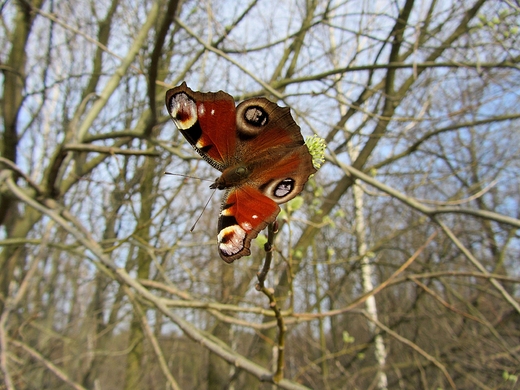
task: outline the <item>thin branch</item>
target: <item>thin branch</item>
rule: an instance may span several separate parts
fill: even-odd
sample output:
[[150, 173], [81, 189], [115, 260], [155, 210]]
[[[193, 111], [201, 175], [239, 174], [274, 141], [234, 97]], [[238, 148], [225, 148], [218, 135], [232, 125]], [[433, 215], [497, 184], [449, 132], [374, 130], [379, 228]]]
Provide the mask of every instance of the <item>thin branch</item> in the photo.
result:
[[[379, 189], [415, 209], [427, 215], [442, 228], [445, 233], [479, 271], [486, 275], [490, 274], [483, 265], [479, 262], [442, 221], [437, 218], [437, 214], [450, 213], [457, 213], [473, 215], [499, 222], [508, 224], [512, 226], [520, 228], [520, 220], [492, 212], [481, 210], [466, 209], [454, 207], [447, 207], [431, 208], [426, 206], [390, 187], [374, 179], [362, 172], [348, 165], [341, 163], [334, 158], [334, 161], [348, 174], [350, 174]], [[489, 278], [490, 282], [515, 309], [520, 314], [520, 305], [504, 288], [495, 278]]]
[[455, 389], [457, 388], [453, 380], [449, 374], [445, 366], [439, 361], [434, 357], [429, 354], [421, 348], [416, 344], [404, 337], [395, 332], [365, 311], [360, 311], [366, 318], [388, 334], [398, 340], [402, 343], [408, 346], [417, 352], [440, 369], [450, 384], [451, 388]]
[[261, 271], [257, 273], [258, 284], [256, 286], [256, 290], [261, 291], [264, 287], [264, 283], [270, 268], [272, 260], [272, 256], [275, 236], [278, 231], [278, 225], [277, 220], [268, 226], [268, 234], [267, 241], [264, 245], [264, 247], [266, 254], [262, 269]]
[[[128, 274], [125, 269], [117, 267], [105, 254], [102, 247], [93, 239], [88, 231], [65, 209], [58, 209], [58, 204], [51, 200], [46, 200], [44, 204], [39, 203], [25, 194], [14, 182], [11, 177], [4, 181], [12, 194], [29, 206], [46, 215], [52, 219], [66, 231], [78, 240], [85, 248], [89, 250], [102, 265], [115, 274], [116, 280], [133, 288], [140, 296], [149, 301], [184, 332], [191, 339], [199, 343], [205, 348], [219, 356], [229, 363], [247, 372], [262, 381], [275, 383], [273, 375], [266, 369], [216, 341], [204, 332], [199, 330], [190, 323], [172, 312], [167, 306], [162, 299], [156, 296]], [[281, 389], [307, 389], [307, 387], [289, 380], [283, 379], [276, 383]]]
[[141, 323], [141, 325], [149, 341], [150, 342], [158, 360], [160, 368], [167, 380], [169, 384], [173, 390], [180, 390], [178, 383], [172, 375], [169, 369], [165, 358], [158, 341], [153, 332], [151, 328], [144, 312], [132, 291], [132, 290], [125, 286], [124, 287], [125, 292], [130, 299], [137, 314]]
[[444, 206], [451, 205], [458, 205], [468, 203], [481, 197], [495, 186], [499, 181], [495, 179], [481, 190], [474, 194], [466, 198], [462, 199], [455, 200], [449, 201], [436, 201], [424, 199], [415, 199], [418, 201], [423, 203], [427, 203], [431, 204]]
[[413, 63], [393, 62], [381, 64], [371, 64], [355, 66], [350, 65], [333, 69], [327, 71], [306, 76], [278, 80], [273, 84], [275, 88], [282, 88], [291, 85], [315, 81], [322, 81], [332, 76], [341, 77], [348, 73], [352, 73], [364, 71], [384, 70], [393, 69], [419, 69], [421, 70], [433, 68], [460, 68], [473, 69], [477, 71], [482, 68], [487, 69], [491, 69], [502, 68], [520, 70], [520, 64], [510, 61], [506, 61], [495, 63], [484, 63], [462, 62], [451, 61], [447, 62], [424, 61], [424, 62]]
[[54, 222], [50, 221], [46, 228], [45, 232], [42, 238], [39, 250], [38, 255], [34, 257], [22, 281], [19, 286], [18, 290], [13, 298], [6, 297], [4, 308], [0, 317], [0, 366], [4, 376], [6, 388], [10, 390], [14, 390], [15, 388], [11, 378], [7, 363], [8, 345], [8, 333], [6, 327], [10, 314], [17, 306], [28, 291], [32, 277], [37, 270], [41, 259], [45, 257], [45, 254]]
[[115, 154], [124, 155], [148, 156], [152, 156], [157, 157], [161, 154], [152, 148], [146, 150], [126, 149], [115, 147], [103, 146], [84, 144], [66, 144], [63, 149], [67, 151], [75, 151], [94, 152], [104, 154], [117, 155]]
[[61, 380], [69, 385], [73, 388], [77, 390], [87, 390], [86, 388], [75, 382], [64, 372], [58, 367], [51, 362], [38, 352], [24, 343], [12, 339], [8, 342], [22, 349], [27, 352], [30, 356], [38, 361], [44, 365], [51, 372], [55, 375]]
[[[462, 243], [450, 229], [441, 221], [437, 218], [434, 217], [433, 220], [442, 228], [445, 233], [450, 239], [462, 252], [479, 271], [486, 275], [490, 274], [487, 270], [473, 255]], [[506, 290], [495, 278], [489, 277], [489, 281], [511, 305], [520, 315], [520, 305], [515, 298], [510, 295]]]
[[275, 373], [273, 377], [273, 382], [278, 383], [283, 377], [284, 368], [285, 346], [285, 336], [287, 329], [280, 309], [277, 304], [273, 289], [262, 286], [260, 291], [269, 298], [269, 305], [275, 314], [278, 327], [279, 331], [277, 349], [278, 349], [277, 360], [277, 368]]
[[460, 214], [467, 214], [495, 221], [496, 222], [507, 224], [520, 229], [520, 220], [501, 214], [484, 210], [480, 210], [456, 207], [443, 207], [433, 208], [426, 206], [414, 199], [380, 182], [361, 171], [349, 165], [340, 162], [333, 156], [330, 155], [325, 158], [334, 161], [348, 176], [354, 176], [395, 198], [426, 215], [433, 217], [439, 214], [453, 213]]
[[275, 315], [279, 333], [278, 332], [277, 357], [277, 368], [273, 378], [275, 383], [279, 382], [283, 377], [284, 368], [285, 346], [285, 336], [287, 328], [284, 322], [283, 314], [277, 304], [273, 289], [266, 288], [264, 284], [265, 280], [271, 265], [274, 241], [275, 236], [278, 231], [278, 224], [275, 220], [268, 228], [268, 239], [264, 246], [266, 254], [262, 270], [257, 274], [258, 282], [256, 289], [268, 297], [269, 301], [269, 305]]
[[[82, 37], [89, 42], [93, 44], [105, 52], [109, 54], [113, 57], [123, 62], [124, 58], [111, 51], [106, 45], [104, 45], [97, 40], [89, 36], [85, 33], [80, 30], [73, 27], [61, 20], [57, 15], [48, 13], [38, 8], [32, 7], [32, 11], [37, 13], [46, 18], [54, 22], [77, 35]], [[140, 74], [143, 72], [136, 67], [132, 66], [133, 70]]]
[[467, 318], [485, 325], [485, 322], [479, 318], [470, 314], [463, 312], [447, 302], [442, 298], [434, 291], [427, 286], [423, 283], [418, 280], [415, 275], [411, 275], [406, 278], [411, 280], [425, 291], [441, 304], [449, 310], [454, 312], [462, 316]]
[[197, 40], [197, 42], [206, 48], [207, 50], [212, 52], [223, 58], [234, 65], [258, 83], [264, 89], [275, 97], [276, 99], [283, 100], [285, 97], [274, 88], [270, 85], [262, 80], [249, 70], [243, 65], [229, 56], [224, 52], [220, 50], [209, 44], [202, 39], [192, 30], [178, 18], [176, 18], [176, 23], [186, 31], [190, 35]]
[[159, 15], [160, 5], [155, 2], [147, 13], [147, 18], [134, 40], [125, 58], [121, 59], [121, 63], [118, 69], [115, 70], [113, 75], [107, 82], [103, 91], [99, 94], [98, 99], [94, 102], [92, 106], [77, 130], [77, 140], [82, 141], [94, 121], [98, 116], [102, 109], [106, 106], [107, 102], [120, 84], [121, 79], [126, 75], [129, 68], [148, 37], [148, 33], [154, 26]]
[[405, 262], [387, 279], [385, 281], [369, 292], [356, 299], [355, 301], [343, 308], [320, 313], [309, 313], [293, 314], [294, 317], [301, 318], [311, 318], [326, 317], [341, 314], [350, 311], [360, 304], [365, 302], [369, 297], [375, 295], [388, 286], [400, 274], [404, 272], [417, 258], [435, 237], [438, 234], [435, 232], [431, 234], [423, 245], [417, 249], [415, 253]]
[[7, 159], [3, 157], [0, 157], [0, 164], [2, 164], [6, 165], [6, 166], [17, 174], [24, 178], [25, 181], [33, 188], [34, 188], [39, 195], [43, 194], [44, 192], [43, 188], [42, 188], [27, 175], [20, 167], [10, 160]]
[[519, 119], [520, 118], [520, 114], [506, 114], [508, 115], [493, 116], [488, 118], [463, 122], [458, 122], [448, 126], [431, 131], [425, 134], [402, 152], [392, 156], [376, 164], [369, 168], [370, 169], [374, 168], [377, 169], [387, 165], [409, 155], [417, 150], [423, 144], [428, 140], [435, 136], [437, 136], [446, 132], [462, 129], [469, 127], [480, 126], [488, 124]]
[[506, 282], [520, 284], [520, 278], [505, 275], [491, 274], [483, 274], [478, 272], [458, 271], [452, 271], [448, 270], [446, 271], [430, 272], [426, 273], [416, 274], [410, 275], [403, 278], [396, 279], [393, 283], [400, 283], [412, 276], [415, 278], [429, 278], [452, 277], [462, 277], [481, 278], [486, 279], [493, 278], [505, 281]]

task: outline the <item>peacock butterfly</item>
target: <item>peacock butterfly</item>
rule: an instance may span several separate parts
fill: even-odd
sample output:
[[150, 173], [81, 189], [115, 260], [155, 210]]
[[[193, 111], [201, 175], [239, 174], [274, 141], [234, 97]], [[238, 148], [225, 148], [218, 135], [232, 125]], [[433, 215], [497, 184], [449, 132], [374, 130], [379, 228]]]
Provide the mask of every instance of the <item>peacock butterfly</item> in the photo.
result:
[[239, 258], [250, 254], [250, 243], [266, 226], [274, 221], [280, 210], [278, 205], [287, 202], [301, 192], [310, 175], [316, 172], [312, 162], [312, 158], [301, 134], [300, 129], [291, 116], [289, 107], [281, 107], [265, 98], [252, 98], [244, 101], [236, 107], [232, 96], [222, 91], [205, 93], [192, 91], [185, 83], [167, 91], [165, 100], [167, 109], [177, 128], [198, 153], [211, 165], [222, 173], [209, 188], [226, 190], [218, 221], [218, 247], [220, 256], [225, 262], [230, 263]]

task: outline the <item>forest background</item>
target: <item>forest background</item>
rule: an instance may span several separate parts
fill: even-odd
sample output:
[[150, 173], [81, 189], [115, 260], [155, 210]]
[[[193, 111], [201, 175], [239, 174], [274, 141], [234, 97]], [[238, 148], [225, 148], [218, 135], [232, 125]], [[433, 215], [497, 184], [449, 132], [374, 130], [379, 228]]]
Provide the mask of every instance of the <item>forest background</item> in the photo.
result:
[[[390, 1], [352, 0], [138, 1], [3, 0], [0, 4], [1, 134], [0, 183], [0, 375], [5, 389], [262, 389], [266, 388], [375, 389], [514, 388], [520, 373], [520, 34], [520, 5], [517, 0], [406, 0]], [[304, 136], [318, 135], [327, 141], [326, 162], [306, 186], [301, 200], [284, 207], [263, 292], [256, 289], [257, 275], [268, 255], [254, 242], [252, 255], [227, 266], [216, 251], [216, 225], [221, 193], [213, 198], [193, 232], [188, 231], [210, 195], [207, 182], [164, 175], [165, 170], [213, 180], [218, 173], [195, 154], [168, 118], [164, 105], [164, 91], [184, 81], [194, 90], [229, 92], [239, 101], [259, 94], [290, 108]]]

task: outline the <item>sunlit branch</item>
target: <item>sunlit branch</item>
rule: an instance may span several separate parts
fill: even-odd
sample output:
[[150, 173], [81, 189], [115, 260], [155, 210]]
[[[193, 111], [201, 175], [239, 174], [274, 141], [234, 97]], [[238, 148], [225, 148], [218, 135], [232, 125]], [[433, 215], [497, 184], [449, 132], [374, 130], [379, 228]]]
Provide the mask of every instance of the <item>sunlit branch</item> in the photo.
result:
[[[259, 380], [274, 383], [275, 379], [269, 371], [241, 355], [213, 340], [188, 322], [172, 312], [163, 301], [148, 290], [128, 274], [126, 270], [118, 267], [104, 254], [103, 250], [91, 236], [87, 230], [83, 228], [78, 221], [63, 209], [59, 211], [44, 205], [27, 196], [14, 182], [10, 177], [5, 182], [10, 191], [21, 201], [51, 218], [66, 231], [74, 237], [87, 249], [91, 252], [101, 264], [115, 274], [118, 281], [132, 287], [140, 296], [149, 301], [184, 332], [190, 338], [233, 365], [244, 370], [258, 378]], [[276, 384], [283, 389], [306, 389], [306, 387], [288, 380], [282, 379]]]
[[102, 146], [87, 144], [68, 144], [64, 146], [64, 150], [71, 151], [92, 152], [104, 154], [117, 155], [124, 155], [147, 156], [160, 156], [160, 153], [152, 149], [143, 150], [129, 149], [124, 149], [116, 147]]
[[436, 215], [452, 213], [459, 214], [465, 214], [487, 219], [497, 222], [507, 224], [514, 227], [520, 228], [520, 220], [497, 213], [484, 210], [480, 210], [457, 207], [451, 207], [447, 206], [434, 208], [424, 205], [419, 202], [380, 182], [359, 170], [349, 165], [339, 162], [336, 158], [329, 155], [327, 158], [331, 160], [341, 168], [347, 175], [351, 175], [360, 179], [366, 183], [373, 186], [413, 208], [431, 217]]

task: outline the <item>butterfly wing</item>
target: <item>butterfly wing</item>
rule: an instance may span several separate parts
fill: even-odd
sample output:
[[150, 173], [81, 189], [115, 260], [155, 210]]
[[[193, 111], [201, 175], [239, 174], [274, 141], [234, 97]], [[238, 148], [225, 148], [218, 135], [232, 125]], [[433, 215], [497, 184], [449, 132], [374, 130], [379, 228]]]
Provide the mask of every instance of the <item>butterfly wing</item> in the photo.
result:
[[165, 100], [167, 109], [173, 121], [182, 134], [200, 155], [214, 167], [222, 171], [229, 165], [229, 160], [234, 154], [236, 146], [236, 109], [234, 100], [232, 96], [222, 91], [214, 93], [204, 93], [192, 91], [184, 81], [181, 85], [167, 91]]
[[[236, 162], [249, 173], [246, 182], [231, 188], [227, 194], [219, 217], [218, 228], [218, 245], [221, 258], [229, 263], [239, 258], [250, 254], [250, 243], [266, 226], [274, 221], [280, 210], [278, 204], [284, 203], [298, 195], [302, 190], [310, 175], [316, 171], [312, 163], [312, 158], [305, 144], [299, 128], [293, 119], [288, 108], [282, 108], [266, 99], [259, 98], [246, 100], [237, 107], [237, 121]], [[222, 175], [225, 179], [226, 172]]]
[[248, 184], [256, 187], [265, 195], [279, 204], [286, 202], [293, 198], [301, 192], [310, 175], [317, 172], [312, 163], [312, 157], [302, 137], [300, 127], [296, 124], [287, 107], [283, 108], [264, 98], [256, 98], [244, 101], [237, 108], [237, 136], [236, 149], [240, 159], [249, 171]]
[[295, 122], [288, 107], [281, 107], [265, 98], [253, 98], [243, 102], [236, 108], [236, 146], [238, 156], [243, 159], [254, 158], [258, 159], [276, 149], [288, 149], [304, 144], [304, 140], [301, 134], [300, 128]]
[[245, 185], [240, 187], [229, 190], [223, 203], [218, 222], [218, 247], [220, 256], [225, 262], [230, 263], [239, 258], [250, 254], [250, 243], [268, 224], [273, 222], [278, 214], [280, 209], [276, 202], [262, 194], [258, 189], [248, 185]]
[[[218, 242], [219, 254], [224, 261], [230, 263], [239, 258], [250, 254], [250, 243], [266, 226], [274, 221], [280, 210], [279, 204], [284, 203], [298, 195], [302, 190], [310, 174], [315, 172], [309, 152], [306, 145], [293, 148], [283, 155], [274, 154], [272, 159], [264, 159], [253, 171], [247, 183], [230, 189], [223, 202], [218, 224]], [[266, 165], [270, 169], [265, 169]]]

